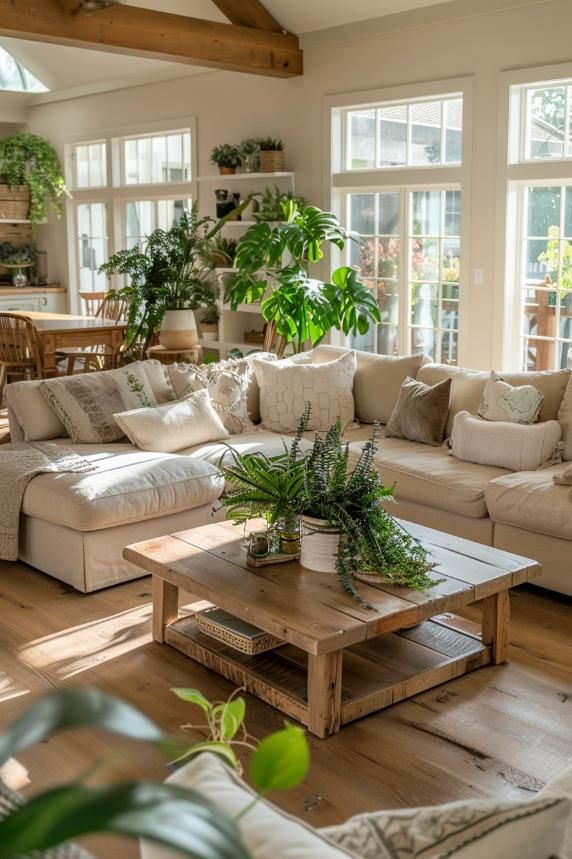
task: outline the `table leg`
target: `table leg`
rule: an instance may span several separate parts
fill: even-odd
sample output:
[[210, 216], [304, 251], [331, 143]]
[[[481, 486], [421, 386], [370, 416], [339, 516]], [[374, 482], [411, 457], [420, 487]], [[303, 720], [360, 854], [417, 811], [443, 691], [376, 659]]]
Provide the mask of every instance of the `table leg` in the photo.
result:
[[41, 334], [43, 349], [43, 365], [46, 377], [50, 375], [56, 370], [56, 341], [53, 334]]
[[508, 590], [497, 593], [482, 600], [482, 640], [485, 645], [492, 646], [493, 664], [500, 664], [508, 661], [510, 616], [510, 599]]
[[340, 728], [341, 709], [342, 665], [342, 658], [343, 650], [321, 655], [308, 655], [308, 728], [310, 732], [321, 738], [337, 733]]
[[153, 575], [152, 580], [152, 595], [153, 599], [152, 622], [152, 629], [153, 639], [157, 642], [164, 643], [164, 631], [166, 626], [178, 619], [178, 587], [164, 580], [157, 575]]

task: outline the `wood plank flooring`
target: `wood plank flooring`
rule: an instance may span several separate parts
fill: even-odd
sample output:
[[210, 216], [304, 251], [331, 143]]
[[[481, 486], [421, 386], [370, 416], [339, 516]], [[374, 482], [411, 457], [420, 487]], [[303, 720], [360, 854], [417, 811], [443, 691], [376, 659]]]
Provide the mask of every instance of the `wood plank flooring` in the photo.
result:
[[[306, 783], [293, 792], [272, 797], [279, 805], [317, 827], [338, 822], [352, 814], [377, 808], [406, 807], [483, 796], [514, 798], [530, 795], [572, 762], [572, 601], [527, 587], [512, 594], [511, 664], [498, 667], [486, 667], [342, 728], [340, 734], [324, 741], [309, 737], [313, 763]], [[197, 686], [211, 699], [224, 699], [233, 685], [170, 648], [151, 642], [150, 580], [146, 578], [86, 596], [21, 564], [0, 563], [0, 729], [44, 690], [63, 685], [94, 685], [127, 698], [174, 734], [189, 720], [197, 720], [197, 713], [170, 692], [171, 686]], [[160, 753], [94, 733], [77, 733], [58, 737], [23, 754], [20, 759], [29, 772], [28, 791], [78, 774], [102, 757], [109, 763], [99, 778], [129, 774], [159, 780], [166, 775]], [[247, 696], [249, 731], [259, 738], [282, 725], [282, 716], [270, 706]], [[138, 854], [135, 844], [97, 837], [86, 842], [97, 856], [107, 859], [134, 859]], [[199, 739], [200, 731], [187, 732], [190, 742]], [[478, 621], [478, 610], [471, 609], [465, 616]]]

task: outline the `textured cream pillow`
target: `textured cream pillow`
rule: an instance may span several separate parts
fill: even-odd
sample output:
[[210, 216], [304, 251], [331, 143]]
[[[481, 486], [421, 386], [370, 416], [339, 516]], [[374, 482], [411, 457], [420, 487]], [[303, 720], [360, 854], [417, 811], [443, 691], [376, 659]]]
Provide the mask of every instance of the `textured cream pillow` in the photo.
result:
[[201, 390], [188, 396], [185, 400], [168, 403], [152, 408], [142, 408], [113, 415], [118, 426], [134, 445], [140, 449], [161, 452], [173, 452], [202, 443], [228, 438], [229, 435], [211, 403], [207, 390]]
[[68, 435], [66, 428], [55, 412], [41, 393], [41, 380], [32, 380], [28, 381], [15, 382], [6, 386], [5, 392], [6, 400], [22, 430], [24, 442], [41, 441]]
[[125, 410], [157, 405], [156, 400], [141, 362], [136, 362], [125, 367], [115, 370], [87, 373], [47, 380], [40, 382], [41, 393], [63, 423], [73, 443], [105, 443], [119, 440], [123, 435], [113, 418], [113, 414]]
[[325, 431], [340, 418], [344, 430], [354, 421], [353, 383], [356, 367], [356, 355], [354, 351], [348, 351], [335, 360], [322, 364], [302, 364], [287, 360], [272, 362], [253, 357], [252, 363], [260, 388], [260, 408], [262, 423], [266, 429], [276, 432], [294, 432], [309, 401], [311, 408], [310, 430]]
[[248, 414], [247, 398], [251, 369], [245, 362], [241, 367], [237, 362], [236, 372], [232, 364], [228, 366], [212, 365], [173, 364], [168, 367], [169, 376], [178, 399], [182, 399], [199, 390], [208, 390], [213, 407], [219, 415], [228, 432], [235, 434], [245, 432], [252, 427]]
[[543, 403], [543, 395], [532, 385], [514, 387], [493, 371], [486, 384], [478, 410], [478, 415], [489, 421], [500, 421], [524, 424], [532, 424], [538, 419]]
[[525, 425], [499, 421], [491, 422], [471, 415], [467, 412], [461, 412], [456, 415], [451, 438], [451, 455], [460, 460], [504, 468], [515, 471], [528, 471], [535, 470], [550, 462], [558, 462], [561, 458], [561, 428], [559, 423], [553, 420], [535, 424]]
[[158, 404], [174, 401], [177, 397], [169, 378], [166, 366], [156, 359], [143, 360], [140, 365], [145, 374]]

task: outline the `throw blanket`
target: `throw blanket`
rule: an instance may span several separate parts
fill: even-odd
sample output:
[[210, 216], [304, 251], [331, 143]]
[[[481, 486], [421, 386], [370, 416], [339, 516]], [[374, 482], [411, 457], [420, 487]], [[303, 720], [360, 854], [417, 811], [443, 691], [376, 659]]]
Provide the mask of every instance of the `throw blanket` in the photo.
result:
[[50, 472], [86, 472], [95, 470], [95, 466], [68, 449], [58, 445], [41, 442], [32, 443], [16, 442], [0, 446], [0, 473], [2, 477], [2, 492], [0, 496], [0, 560], [14, 561], [18, 559], [18, 541], [20, 512], [25, 491], [29, 482], [39, 474]]

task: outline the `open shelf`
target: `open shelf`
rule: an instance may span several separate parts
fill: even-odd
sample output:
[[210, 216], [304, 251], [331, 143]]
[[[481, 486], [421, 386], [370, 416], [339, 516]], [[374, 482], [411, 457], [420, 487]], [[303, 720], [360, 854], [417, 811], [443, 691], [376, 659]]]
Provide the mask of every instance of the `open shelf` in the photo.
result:
[[249, 180], [290, 178], [294, 176], [293, 171], [285, 171], [281, 172], [273, 172], [239, 173], [223, 175], [218, 174], [199, 176], [197, 182], [211, 182], [244, 181]]

